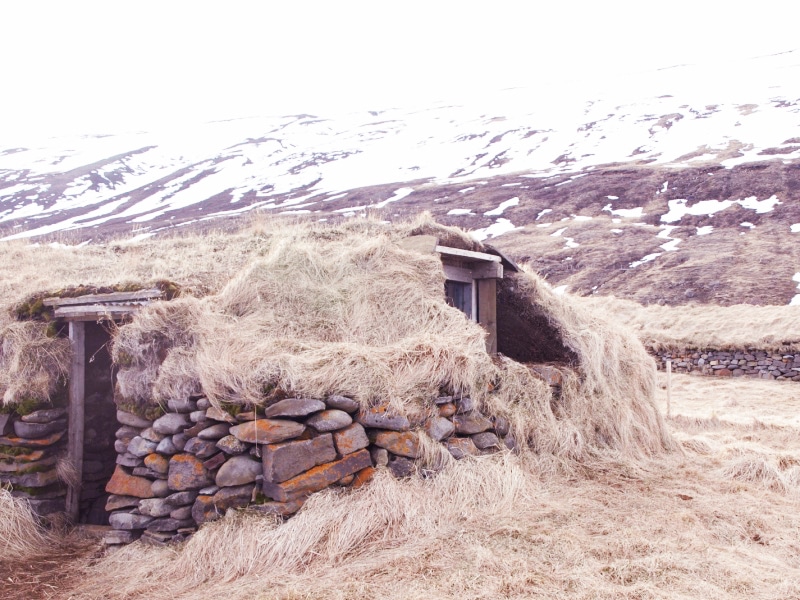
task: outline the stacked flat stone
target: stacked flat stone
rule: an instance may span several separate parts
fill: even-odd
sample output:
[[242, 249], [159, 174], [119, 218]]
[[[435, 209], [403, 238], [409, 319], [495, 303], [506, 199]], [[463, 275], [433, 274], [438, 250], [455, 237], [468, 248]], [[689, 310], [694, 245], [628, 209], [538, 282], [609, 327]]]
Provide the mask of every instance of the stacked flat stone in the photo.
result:
[[478, 410], [474, 401], [468, 397], [457, 399], [446, 396], [437, 399], [438, 416], [429, 419], [425, 425], [425, 432], [434, 440], [445, 444], [452, 456], [458, 459], [468, 456], [474, 456], [492, 453], [504, 448], [512, 450], [516, 449], [516, 441], [511, 433], [508, 421], [501, 417], [488, 417]]
[[790, 354], [749, 349], [738, 351], [717, 351], [713, 350], [695, 351], [674, 351], [657, 353], [657, 365], [660, 370], [665, 370], [667, 360], [672, 360], [672, 370], [681, 373], [695, 372], [699, 374], [726, 377], [746, 377], [767, 379], [800, 381], [800, 353]]
[[56, 465], [59, 455], [63, 454], [67, 428], [66, 411], [62, 408], [47, 408], [34, 411], [21, 416], [13, 412], [6, 414], [0, 414], [0, 484], [10, 484], [12, 495], [27, 499], [35, 513], [43, 516], [65, 510], [66, 486], [57, 478]]
[[[106, 488], [110, 495], [106, 506], [113, 531], [105, 537], [108, 544], [128, 543], [139, 537], [156, 544], [183, 540], [201, 524], [218, 518], [231, 509], [248, 507], [253, 511], [287, 517], [297, 512], [311, 494], [331, 486], [360, 487], [372, 477], [376, 467], [387, 467], [397, 478], [413, 475], [420, 452], [419, 434], [406, 417], [395, 414], [385, 405], [364, 409], [352, 398], [336, 395], [324, 399], [286, 398], [259, 412], [231, 414], [211, 405], [206, 398], [168, 402], [168, 412], [154, 421], [121, 411], [116, 416], [121, 425], [116, 434], [117, 466]], [[436, 399], [436, 414], [421, 425], [430, 437], [446, 445], [455, 458], [492, 452], [515, 445], [504, 419], [491, 419], [479, 412], [470, 398], [455, 399], [449, 396]]]

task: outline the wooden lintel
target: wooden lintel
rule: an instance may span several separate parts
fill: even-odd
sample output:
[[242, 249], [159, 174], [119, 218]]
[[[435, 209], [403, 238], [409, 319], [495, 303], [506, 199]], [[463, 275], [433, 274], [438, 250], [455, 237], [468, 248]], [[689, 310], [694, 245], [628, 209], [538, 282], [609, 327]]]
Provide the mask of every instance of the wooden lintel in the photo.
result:
[[465, 250], [443, 246], [436, 246], [436, 252], [437, 252], [444, 256], [450, 256], [457, 257], [474, 261], [496, 262], [500, 263], [502, 259], [498, 256], [490, 254]]
[[69, 322], [69, 337], [72, 356], [70, 371], [69, 394], [67, 457], [74, 471], [74, 480], [68, 486], [66, 501], [66, 511], [73, 523], [77, 523], [79, 516], [83, 463], [84, 421], [85, 372], [85, 324], [81, 322]]
[[476, 265], [472, 272], [475, 279], [502, 279], [504, 271], [502, 263], [485, 263]]
[[69, 321], [115, 320], [132, 314], [148, 303], [143, 302], [134, 304], [107, 305], [103, 304], [57, 307], [54, 312], [54, 316]]
[[472, 284], [474, 279], [473, 272], [469, 269], [467, 269], [450, 265], [443, 265], [443, 269], [447, 280]]
[[150, 289], [131, 292], [116, 292], [104, 294], [96, 294], [86, 295], [70, 298], [50, 297], [43, 300], [43, 305], [58, 307], [67, 306], [95, 304], [109, 302], [125, 302], [158, 299], [163, 298], [163, 292], [158, 289]]

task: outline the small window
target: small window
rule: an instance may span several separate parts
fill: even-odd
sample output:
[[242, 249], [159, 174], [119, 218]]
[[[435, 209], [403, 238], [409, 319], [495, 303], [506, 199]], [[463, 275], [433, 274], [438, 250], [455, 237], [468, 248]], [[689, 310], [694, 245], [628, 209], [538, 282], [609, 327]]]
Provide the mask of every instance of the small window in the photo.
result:
[[473, 297], [472, 284], [447, 280], [445, 283], [445, 292], [446, 300], [448, 304], [457, 308], [466, 314], [470, 319], [474, 319], [473, 312]]

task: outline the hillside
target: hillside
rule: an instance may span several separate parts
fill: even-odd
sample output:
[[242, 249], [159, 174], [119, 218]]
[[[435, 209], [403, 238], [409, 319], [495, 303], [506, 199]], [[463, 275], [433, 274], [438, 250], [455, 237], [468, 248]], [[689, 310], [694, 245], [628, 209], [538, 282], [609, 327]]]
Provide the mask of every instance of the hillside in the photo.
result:
[[0, 224], [3, 239], [54, 239], [71, 244], [119, 237], [139, 239], [169, 231], [225, 226], [228, 219], [255, 211], [313, 219], [339, 220], [374, 212], [389, 221], [425, 210], [444, 223], [459, 225], [531, 265], [553, 285], [581, 295], [612, 294], [645, 303], [786, 304], [800, 301], [800, 244], [800, 51], [752, 59], [729, 70], [681, 65], [597, 90], [538, 88], [505, 90], [477, 104], [374, 111], [334, 116], [293, 115], [207, 123], [191, 129], [50, 139], [24, 147], [0, 148]]

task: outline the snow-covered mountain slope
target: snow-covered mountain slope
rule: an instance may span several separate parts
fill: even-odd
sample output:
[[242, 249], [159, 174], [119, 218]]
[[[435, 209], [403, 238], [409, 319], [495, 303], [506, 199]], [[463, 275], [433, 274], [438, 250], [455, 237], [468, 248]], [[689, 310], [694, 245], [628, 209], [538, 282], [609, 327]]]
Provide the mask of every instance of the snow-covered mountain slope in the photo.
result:
[[[0, 148], [0, 238], [30, 238], [68, 231], [78, 240], [99, 239], [108, 235], [142, 236], [257, 209], [278, 214], [306, 214], [314, 218], [350, 217], [376, 210], [389, 219], [426, 209], [444, 220], [475, 230], [476, 237], [496, 240], [531, 260], [554, 281], [582, 293], [595, 292], [603, 286], [592, 278], [576, 278], [576, 256], [588, 229], [601, 226], [618, 251], [613, 264], [635, 284], [634, 272], [649, 270], [673, 254], [684, 256], [692, 238], [715, 239], [722, 221], [735, 227], [736, 239], [759, 232], [771, 214], [788, 245], [800, 226], [800, 50], [734, 65], [707, 67], [681, 66], [609, 84], [607, 91], [560, 87], [517, 89], [490, 95], [477, 104], [389, 110], [332, 117], [299, 115], [206, 123], [191, 129], [50, 140], [26, 147]], [[702, 293], [698, 297], [727, 302], [735, 300]], [[636, 240], [624, 240], [630, 227], [637, 227]], [[660, 301], [662, 297], [638, 296], [643, 301]]]

